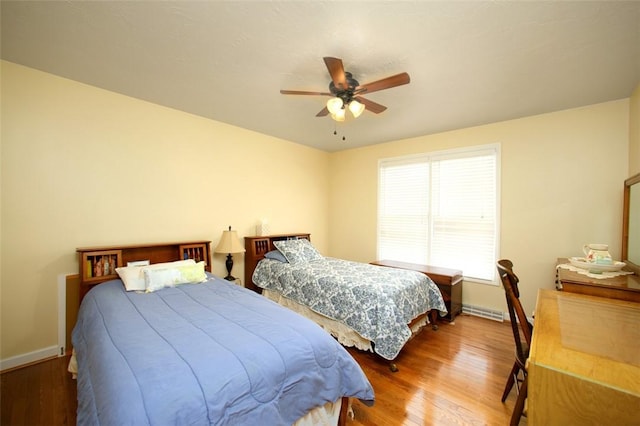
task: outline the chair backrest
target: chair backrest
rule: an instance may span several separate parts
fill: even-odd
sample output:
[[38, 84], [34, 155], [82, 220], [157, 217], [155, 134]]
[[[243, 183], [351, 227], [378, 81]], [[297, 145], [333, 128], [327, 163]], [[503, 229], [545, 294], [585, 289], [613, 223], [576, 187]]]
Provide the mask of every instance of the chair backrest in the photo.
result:
[[527, 318], [524, 310], [519, 299], [518, 278], [513, 272], [513, 263], [507, 259], [502, 259], [497, 262], [497, 267], [505, 293], [512, 328], [516, 347], [516, 353], [519, 360], [524, 364], [528, 356], [533, 329], [532, 325]]

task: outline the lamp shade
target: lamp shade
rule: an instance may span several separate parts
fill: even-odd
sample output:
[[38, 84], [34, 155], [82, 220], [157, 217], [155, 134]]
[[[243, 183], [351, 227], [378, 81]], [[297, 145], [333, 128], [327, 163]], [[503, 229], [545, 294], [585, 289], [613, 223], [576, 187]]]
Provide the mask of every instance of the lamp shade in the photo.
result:
[[331, 113], [331, 118], [332, 118], [336, 121], [341, 122], [345, 121], [345, 111], [344, 109], [340, 109], [335, 113]]
[[246, 251], [239, 239], [235, 230], [231, 230], [229, 226], [229, 230], [225, 230], [220, 241], [214, 251], [214, 252], [219, 253], [242, 253]]
[[349, 105], [349, 109], [355, 118], [359, 117], [365, 109], [365, 105], [364, 105], [359, 102], [355, 100], [352, 100]]
[[343, 101], [341, 98], [337, 97], [333, 97], [328, 100], [326, 105], [328, 110], [332, 114], [336, 114], [342, 109], [343, 105]]

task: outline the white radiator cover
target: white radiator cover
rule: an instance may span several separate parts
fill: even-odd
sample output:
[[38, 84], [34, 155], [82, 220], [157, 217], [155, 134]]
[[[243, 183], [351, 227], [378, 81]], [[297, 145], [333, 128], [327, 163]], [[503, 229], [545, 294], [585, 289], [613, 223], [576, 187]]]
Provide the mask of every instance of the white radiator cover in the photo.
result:
[[488, 308], [471, 305], [463, 305], [462, 312], [471, 315], [500, 322], [504, 322], [504, 315], [502, 311], [493, 310]]

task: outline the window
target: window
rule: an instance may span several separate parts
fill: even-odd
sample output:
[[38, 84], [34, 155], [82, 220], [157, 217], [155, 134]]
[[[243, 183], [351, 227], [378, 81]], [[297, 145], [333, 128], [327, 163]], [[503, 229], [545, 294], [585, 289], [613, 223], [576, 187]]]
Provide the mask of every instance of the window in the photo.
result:
[[499, 144], [399, 158], [384, 159], [379, 162], [378, 227], [378, 258], [462, 269], [465, 277], [494, 283], [499, 224], [498, 220]]

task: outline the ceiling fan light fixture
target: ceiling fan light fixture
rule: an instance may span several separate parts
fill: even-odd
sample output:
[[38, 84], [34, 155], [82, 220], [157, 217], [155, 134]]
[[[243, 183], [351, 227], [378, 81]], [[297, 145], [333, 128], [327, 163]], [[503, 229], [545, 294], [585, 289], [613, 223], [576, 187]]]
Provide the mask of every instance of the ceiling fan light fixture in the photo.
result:
[[335, 113], [331, 113], [331, 118], [336, 121], [338, 122], [342, 122], [345, 121], [345, 109], [340, 109]]
[[338, 97], [333, 97], [328, 100], [326, 106], [329, 111], [333, 116], [333, 114], [337, 114], [340, 110], [342, 110], [344, 104], [342, 99]]
[[302, 95], [325, 96], [330, 97], [325, 106], [317, 113], [315, 117], [324, 117], [330, 115], [334, 121], [345, 121], [345, 114], [347, 106], [354, 118], [359, 117], [366, 110], [378, 115], [385, 111], [387, 107], [365, 98], [360, 95], [388, 89], [410, 83], [410, 75], [405, 72], [394, 75], [362, 85], [353, 76], [350, 72], [344, 71], [342, 59], [331, 57], [323, 57], [324, 62], [331, 78], [328, 92], [318, 92], [294, 90], [280, 90], [280, 94], [291, 95]]
[[355, 118], [357, 118], [363, 113], [365, 109], [365, 105], [364, 105], [357, 101], [356, 100], [352, 100], [349, 104], [349, 109]]

